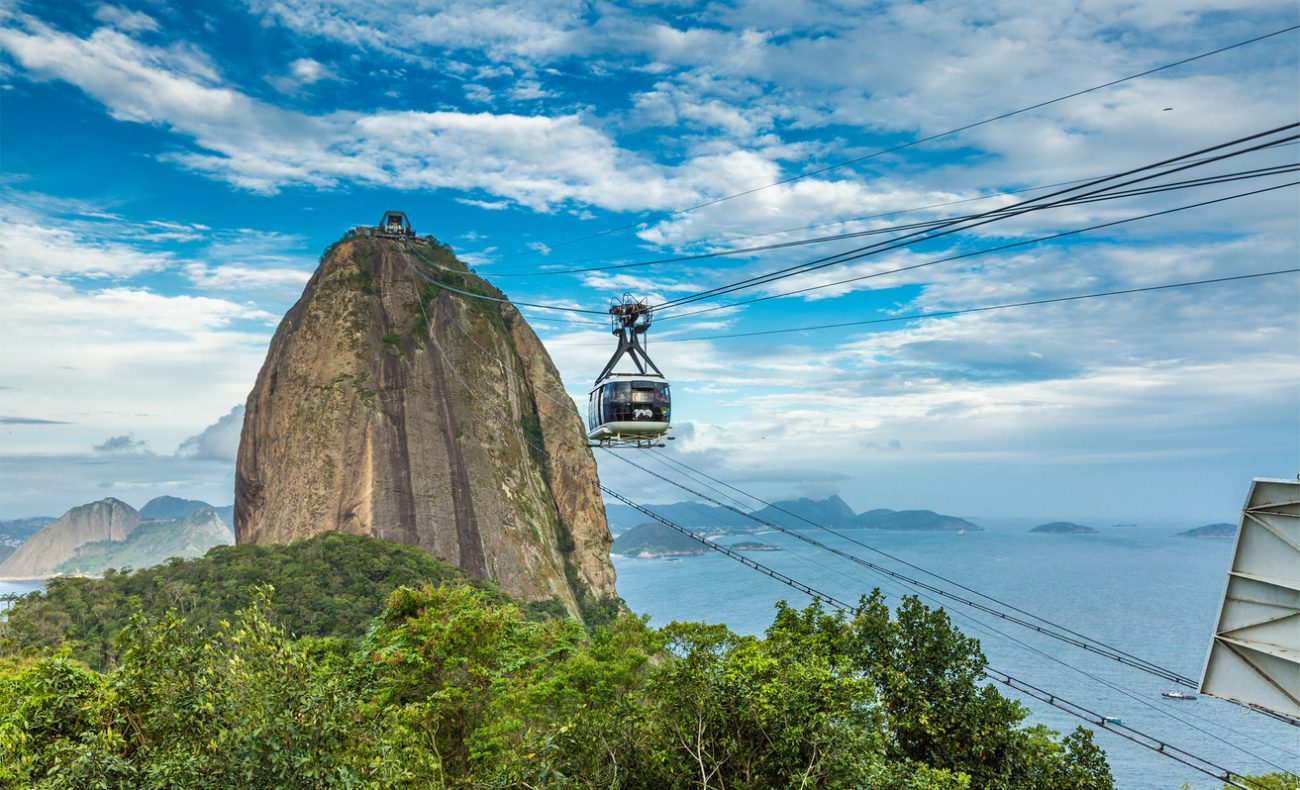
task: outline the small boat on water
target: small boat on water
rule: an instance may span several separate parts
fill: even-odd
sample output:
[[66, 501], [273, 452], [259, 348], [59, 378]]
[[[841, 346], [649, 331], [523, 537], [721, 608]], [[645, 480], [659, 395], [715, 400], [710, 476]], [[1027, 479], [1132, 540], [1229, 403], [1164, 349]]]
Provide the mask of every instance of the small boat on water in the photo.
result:
[[1166, 698], [1180, 700], [1196, 700], [1198, 695], [1178, 690], [1171, 691], [1163, 692], [1162, 696]]
[[1104, 724], [1122, 724], [1122, 719], [1118, 717], [1108, 716], [1102, 716], [1101, 719]]

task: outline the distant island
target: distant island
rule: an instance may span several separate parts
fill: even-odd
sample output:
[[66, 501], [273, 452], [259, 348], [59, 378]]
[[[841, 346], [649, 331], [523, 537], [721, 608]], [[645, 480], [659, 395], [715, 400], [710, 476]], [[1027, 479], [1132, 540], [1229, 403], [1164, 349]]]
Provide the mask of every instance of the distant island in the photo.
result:
[[[645, 506], [653, 513], [688, 528], [694, 529], [708, 523], [711, 529], [738, 532], [753, 532], [763, 528], [763, 521], [787, 529], [804, 530], [821, 526], [836, 529], [857, 529], [903, 531], [932, 531], [971, 532], [982, 531], [981, 527], [967, 520], [926, 510], [912, 510], [898, 511], [880, 508], [857, 514], [838, 496], [833, 495], [821, 500], [806, 498], [778, 501], [752, 513], [753, 518], [729, 509], [695, 502], [683, 502]], [[627, 505], [614, 504], [605, 506], [610, 531], [617, 536], [644, 522], [644, 513]]]
[[704, 554], [709, 550], [700, 543], [662, 524], [655, 522], [647, 522], [636, 526], [619, 535], [614, 541], [612, 551], [625, 556], [643, 558], [690, 556]]
[[1096, 534], [1097, 530], [1091, 527], [1070, 522], [1051, 522], [1036, 526], [1029, 531], [1036, 533], [1057, 534]]
[[741, 541], [736, 543], [731, 544], [729, 548], [740, 551], [750, 551], [754, 552], [761, 551], [780, 551], [780, 548], [763, 543], [754, 541]]
[[1176, 534], [1177, 537], [1224, 539], [1236, 538], [1238, 525], [1230, 523], [1215, 523], [1187, 530]]

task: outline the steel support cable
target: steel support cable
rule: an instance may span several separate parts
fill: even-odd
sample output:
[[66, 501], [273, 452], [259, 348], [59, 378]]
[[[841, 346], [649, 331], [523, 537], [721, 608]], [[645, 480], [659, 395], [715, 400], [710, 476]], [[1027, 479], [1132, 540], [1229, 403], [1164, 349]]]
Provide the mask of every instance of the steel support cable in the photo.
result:
[[[1049, 661], [1058, 664], [1143, 706], [1209, 737], [1228, 747], [1251, 757], [1280, 771], [1287, 772], [1285, 767], [1247, 748], [1232, 742], [1203, 728], [1163, 707], [1156, 705], [1139, 695], [1138, 693], [1076, 666], [1058, 657], [1025, 642], [988, 623], [983, 622], [970, 615], [957, 610], [951, 610], [950, 614], [967, 622], [976, 630], [1000, 638]], [[1005, 603], [940, 576], [917, 566], [913, 566], [930, 575], [950, 583], [1008, 608], [1052, 625], [1066, 632], [1104, 645], [1122, 653], [1123, 651], [1054, 623]], [[1269, 748], [1279, 748], [1274, 744], [1263, 741], [1252, 734], [1238, 731], [1194, 714], [1189, 714], [1194, 718], [1243, 738], [1259, 743]], [[912, 592], [940, 607], [945, 607], [941, 600], [913, 585]], [[844, 538], [849, 541], [875, 551], [873, 547], [859, 542], [801, 517], [796, 517]], [[908, 589], [906, 583], [901, 583], [890, 574], [877, 571], [878, 576], [888, 581], [892, 580], [903, 589]], [[739, 498], [729, 495], [714, 487], [704, 483], [706, 487], [740, 504]], [[667, 460], [672, 460], [663, 454], [656, 453], [649, 456], [662, 464]], [[768, 505], [782, 512], [790, 512], [773, 505]], [[1146, 661], [1130, 654], [1124, 653], [1137, 660]], [[689, 469], [686, 465], [673, 461], [679, 466]], [[897, 559], [901, 564], [912, 565], [903, 560]], [[1278, 749], [1292, 756], [1296, 755], [1283, 749]], [[881, 551], [883, 556], [894, 557]], [[698, 473], [706, 478], [710, 477], [703, 473]], [[753, 499], [760, 501], [757, 497], [749, 496]], [[844, 575], [837, 570], [838, 575]]]
[[1275, 276], [1300, 272], [1300, 267], [1278, 270], [1135, 288], [1048, 298], [1019, 302], [943, 311], [936, 311], [858, 321], [729, 334], [660, 338], [659, 343], [695, 342], [793, 333], [878, 324], [911, 321], [932, 318], [947, 317], [1040, 305], [1078, 301], [1122, 295], [1182, 288]]
[[662, 453], [654, 453], [651, 457], [670, 463], [733, 491], [745, 497], [800, 521], [816, 529], [821, 530], [892, 561], [913, 569], [949, 585], [1044, 624], [1060, 630], [1074, 637], [1103, 646], [1137, 662], [1147, 665], [1159, 671], [1153, 673], [1195, 688], [1196, 682], [1172, 670], [1161, 666], [1055, 622], [975, 589], [864, 542], [842, 532], [820, 524], [729, 484]]
[[[589, 314], [594, 315], [605, 315], [607, 311], [601, 311], [565, 306], [533, 302], [516, 301], [511, 299], [495, 297], [466, 290], [452, 286], [437, 278], [433, 277], [422, 271], [418, 271], [419, 276], [432, 283], [453, 293], [467, 297], [498, 303], [510, 304], [518, 307], [522, 307]], [[671, 320], [675, 318], [683, 318], [688, 316], [739, 305], [725, 305], [668, 317], [660, 320]], [[420, 256], [424, 260], [445, 272], [462, 276], [468, 276], [468, 273], [448, 268], [429, 261]], [[775, 295], [771, 295], [739, 304], [744, 304], [800, 293], [804, 290]], [[1070, 232], [1064, 235], [1098, 229], [1109, 225], [1101, 225]], [[570, 321], [564, 321], [564, 323], [571, 323], [579, 325], [597, 325], [597, 322]], [[1048, 240], [1061, 237], [1055, 236], [1044, 237], [1024, 243], [1032, 243], [1036, 241]], [[905, 267], [907, 268], [878, 273], [870, 276], [877, 276], [916, 267]], [[987, 250], [989, 252], [1007, 248], [1001, 247]], [[934, 263], [943, 262], [952, 258], [929, 262]], [[834, 284], [828, 284], [818, 287], [828, 287]], [[1141, 219], [1146, 217], [1136, 217], [1135, 219]], [[855, 257], [865, 257], [860, 255]]]
[[[1057, 240], [1117, 226], [1266, 193], [1300, 184], [1294, 181], [1214, 199], [1199, 202], [1056, 233], [929, 260], [877, 272], [749, 299], [659, 318], [660, 322], [680, 319], [810, 292], [822, 289], [905, 272], [940, 264]], [[864, 253], [855, 257], [865, 257], [872, 253]]]
[[[658, 258], [650, 260], [577, 268], [556, 269], [525, 272], [492, 272], [493, 277], [535, 277], [600, 272], [734, 256], [823, 243], [921, 228], [935, 227], [954, 220], [968, 220], [980, 215], [968, 214], [909, 223], [746, 247]], [[834, 224], [845, 224], [918, 211], [1067, 185], [1085, 183], [1096, 176], [1038, 187], [1034, 187], [910, 209], [773, 232], [737, 237], [738, 239], [777, 235]], [[1196, 180], [1121, 192], [1093, 199], [1072, 201], [1068, 205], [1094, 202], [1100, 200], [1156, 193], [1178, 188], [1225, 182], [1246, 177], [1268, 175], [1264, 170], [1289, 171], [1295, 165], [1281, 165], [1276, 167], [1225, 175], [1204, 177]], [[1023, 204], [1017, 203], [996, 210], [1011, 212]], [[610, 260], [621, 256], [609, 256], [598, 260]]]
[[[979, 630], [995, 634], [1031, 652], [1072, 670], [1166, 716], [1170, 717], [1211, 737], [1216, 736], [1142, 699], [1135, 694], [1034, 647], [990, 625], [981, 623], [973, 618], [954, 611], [954, 615], [961, 616]], [[556, 399], [548, 393], [539, 390], [528, 380], [514, 373], [513, 369], [492, 352], [485, 349], [471, 336], [462, 329], [462, 335], [487, 356], [496, 360], [509, 376], [514, 376], [518, 382], [524, 384], [535, 396], [541, 394], [554, 403], [563, 407], [567, 415], [574, 416], [571, 402]], [[772, 574], [769, 569], [727, 548], [724, 553], [750, 567], [760, 571], [783, 583], [795, 582], [795, 589], [802, 589], [797, 581], [785, 574]], [[449, 357], [433, 335], [429, 327], [429, 338], [447, 366], [456, 376], [467, 392], [470, 387], [456, 365]], [[1282, 770], [1279, 766], [1235, 744], [1216, 738], [1222, 743]], [[679, 527], [673, 527], [717, 550], [722, 548]], [[525, 436], [520, 440], [542, 454], [547, 452], [545, 447], [538, 445]], [[815, 562], [822, 569], [850, 578], [841, 571]], [[601, 483], [587, 475], [582, 475], [591, 483], [599, 488], [605, 489]], [[922, 591], [921, 596], [941, 604]], [[428, 326], [427, 314], [421, 305], [421, 310]], [[883, 578], [888, 579], [887, 575], [881, 574]], [[828, 603], [832, 600], [826, 595]]]
[[[991, 667], [985, 667], [982, 671], [985, 677], [1030, 695], [1046, 703], [1199, 771], [1242, 790], [1254, 790], [1249, 786], [1240, 783], [1236, 780], [1251, 781], [1246, 777], [1126, 725], [1106, 720], [1102, 715], [1024, 682]], [[607, 486], [601, 483], [602, 491], [654, 520], [719, 553], [834, 608], [854, 614], [860, 611], [858, 607], [807, 585], [729, 548], [716, 543], [657, 514]], [[1021, 683], [1025, 690], [1010, 684]]]
[[[761, 233], [729, 236], [728, 240], [732, 241], [776, 235], [837, 225], [844, 225], [874, 219], [886, 218], [903, 214], [987, 200], [998, 197], [1009, 196], [1083, 183], [1097, 176], [1087, 177], [1016, 189], [995, 191], [982, 195], [923, 206], [880, 212], [874, 214], [823, 222]], [[606, 256], [596, 259], [587, 259], [583, 262], [592, 262], [612, 259], [618, 256]], [[1298, 143], [1294, 142], [1278, 143], [1268, 148], [1286, 146], [1293, 147]]]
[[[686, 304], [761, 285], [866, 257], [908, 247], [1009, 219], [1027, 213], [1079, 203], [1090, 197], [1106, 195], [1117, 192], [1123, 187], [1160, 178], [1195, 167], [1255, 152], [1275, 143], [1267, 143], [1172, 167], [1161, 172], [1151, 173], [1080, 194], [1071, 195], [1067, 193], [1179, 161], [1190, 154], [1094, 180], [1079, 186], [1046, 195], [1005, 208], [995, 209], [963, 219], [945, 221], [933, 229], [916, 231], [891, 239], [844, 251], [671, 300], [653, 307], [659, 309]], [[1197, 152], [1222, 149], [1279, 131], [1271, 130]], [[1284, 140], [1300, 139], [1300, 135], [1294, 135]], [[1297, 128], [1298, 123], [1280, 129]], [[1065, 195], [1051, 202], [1039, 202]]]
[[[1215, 156], [1185, 161], [1204, 154], [1225, 149], [1299, 127], [1300, 123], [1292, 123], [1209, 147], [1100, 178], [1016, 204], [1016, 208], [1038, 210], [1056, 207], [1078, 198], [1105, 193], [1121, 187], [1166, 176], [1178, 172], [1269, 148], [1279, 143], [1300, 139], [1299, 134]], [[877, 254], [939, 238], [1006, 219], [1000, 208], [974, 215], [970, 220], [955, 219], [939, 226], [939, 232], [916, 231], [894, 239], [843, 252], [670, 300], [653, 306], [657, 310], [689, 303], [842, 263], [872, 254]], [[1074, 192], [1166, 166], [1179, 164], [1166, 170], [1111, 184], [1081, 195], [1069, 195]]]
[[670, 218], [810, 177], [954, 135], [995, 122], [1177, 67], [1288, 33], [1300, 29], [1300, 24], [1287, 27], [1103, 83], [944, 131], [871, 152], [867, 154], [799, 173], [790, 177], [707, 201], [580, 237], [554, 243], [547, 246], [554, 249], [605, 236], [641, 226], [649, 222]]
[[[453, 287], [422, 271], [411, 269], [427, 281], [451, 292], [464, 296], [491, 302], [509, 304], [519, 307], [525, 307], [599, 315], [608, 315], [607, 311], [590, 310], [542, 303], [524, 302], [481, 294]], [[443, 267], [438, 267], [446, 271], [461, 274], [467, 274]]]
[[[731, 506], [679, 482], [672, 480], [622, 456], [613, 456], [620, 460], [688, 493], [754, 522], [775, 530], [853, 563], [886, 575], [896, 580], [977, 610], [1048, 637], [1113, 660], [1125, 665], [1193, 689], [1197, 688], [1197, 682], [1178, 673], [1122, 651], [1096, 639], [1077, 634], [1073, 636], [1061, 632], [1056, 625], [1042, 626], [887, 568], [786, 527]], [[858, 545], [862, 543], [829, 528], [820, 528]]]

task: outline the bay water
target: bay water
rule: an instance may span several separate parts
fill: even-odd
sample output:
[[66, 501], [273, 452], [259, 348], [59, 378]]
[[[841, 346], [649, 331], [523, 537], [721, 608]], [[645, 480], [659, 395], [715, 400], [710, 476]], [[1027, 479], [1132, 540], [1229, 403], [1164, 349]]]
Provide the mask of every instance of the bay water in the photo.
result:
[[[1045, 534], [1028, 532], [1037, 521], [979, 519], [984, 531], [930, 533], [845, 530], [844, 534], [933, 572], [1191, 678], [1199, 679], [1217, 618], [1234, 541], [1172, 536], [1192, 524], [1098, 525], [1098, 534]], [[1160, 693], [1179, 688], [1171, 683], [944, 599], [922, 598], [929, 607], [942, 604], [962, 631], [979, 639], [990, 666], [1097, 713], [1121, 718], [1124, 724], [1236, 772], [1252, 776], [1284, 769], [1300, 772], [1300, 729], [1232, 704], [1201, 695], [1196, 701], [1169, 700]], [[808, 597], [719, 553], [671, 559], [615, 558], [619, 592], [633, 611], [649, 615], [653, 626], [676, 620], [720, 622], [741, 633], [761, 634], [771, 621], [776, 600], [803, 607]], [[719, 543], [755, 539], [783, 550], [747, 555], [815, 589], [850, 603], [877, 586], [896, 604], [907, 591], [898, 582], [774, 531], [756, 537], [721, 537]], [[1198, 790], [1222, 787], [1222, 782], [1094, 726], [1096, 743], [1105, 749], [1118, 786], [1127, 790], [1177, 790], [1185, 784]], [[946, 584], [820, 530], [810, 530], [808, 536], [890, 569], [949, 590]], [[998, 685], [1003, 694], [1022, 700], [1031, 712], [1030, 720], [1066, 733], [1083, 721]]]

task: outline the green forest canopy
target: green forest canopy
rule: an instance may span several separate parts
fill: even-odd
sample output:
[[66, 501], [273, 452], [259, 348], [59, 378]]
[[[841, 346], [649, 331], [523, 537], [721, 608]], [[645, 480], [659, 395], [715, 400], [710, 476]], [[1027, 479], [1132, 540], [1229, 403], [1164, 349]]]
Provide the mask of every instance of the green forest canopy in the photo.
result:
[[[206, 558], [92, 581], [59, 580], [46, 596], [29, 596], [17, 604], [2, 636], [6, 657], [0, 660], [0, 788], [109, 787], [385, 788], [424, 787], [879, 787], [942, 790], [980, 788], [1089, 790], [1114, 786], [1102, 752], [1083, 728], [1060, 739], [1041, 725], [1025, 726], [1026, 709], [981, 682], [984, 660], [976, 641], [959, 633], [944, 614], [908, 597], [892, 615], [877, 590], [853, 616], [780, 604], [764, 637], [741, 636], [720, 625], [678, 622], [657, 630], [626, 611], [591, 626], [526, 608], [442, 564], [423, 566], [405, 548], [367, 539], [327, 536], [287, 547], [215, 548]], [[51, 634], [61, 626], [78, 644], [56, 649]], [[394, 583], [398, 575], [427, 573], [438, 572], [417, 582]], [[123, 624], [116, 635], [90, 621]]]

